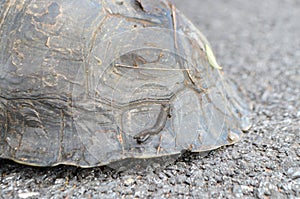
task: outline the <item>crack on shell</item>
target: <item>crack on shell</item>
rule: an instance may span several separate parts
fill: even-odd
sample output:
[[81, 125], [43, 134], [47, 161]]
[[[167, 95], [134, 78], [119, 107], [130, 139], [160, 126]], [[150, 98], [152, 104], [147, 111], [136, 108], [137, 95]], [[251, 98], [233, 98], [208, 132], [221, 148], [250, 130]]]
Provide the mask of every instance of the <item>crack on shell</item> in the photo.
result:
[[141, 0], [135, 0], [135, 5], [140, 9], [145, 12], [146, 12], [146, 11], [143, 6], [141, 2]]
[[43, 125], [41, 120], [39, 114], [33, 106], [33, 104], [29, 102], [26, 102], [21, 105], [20, 113], [22, 116], [24, 120], [25, 125], [29, 127], [38, 128], [43, 128]]

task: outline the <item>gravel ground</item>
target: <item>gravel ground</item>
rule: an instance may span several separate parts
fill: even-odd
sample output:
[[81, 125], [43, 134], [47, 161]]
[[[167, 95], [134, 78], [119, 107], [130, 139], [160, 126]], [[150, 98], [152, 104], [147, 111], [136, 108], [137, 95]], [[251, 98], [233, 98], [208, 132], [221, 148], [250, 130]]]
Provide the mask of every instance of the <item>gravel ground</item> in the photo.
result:
[[132, 169], [119, 173], [107, 167], [84, 169], [67, 166], [60, 166], [52, 168], [38, 168], [20, 165], [6, 160], [0, 160], [0, 198], [143, 198], [147, 197], [156, 198], [300, 198], [300, 61], [300, 0], [254, 0], [250, 1], [226, 0], [185, 0], [173, 0], [176, 6], [192, 20], [208, 38], [211, 43], [219, 62], [224, 68], [226, 74], [236, 80], [246, 92], [254, 108], [252, 116], [254, 124], [253, 128], [235, 145], [221, 148], [211, 152], [206, 156], [191, 155], [181, 159], [169, 166], [164, 167], [154, 164], [146, 169]]

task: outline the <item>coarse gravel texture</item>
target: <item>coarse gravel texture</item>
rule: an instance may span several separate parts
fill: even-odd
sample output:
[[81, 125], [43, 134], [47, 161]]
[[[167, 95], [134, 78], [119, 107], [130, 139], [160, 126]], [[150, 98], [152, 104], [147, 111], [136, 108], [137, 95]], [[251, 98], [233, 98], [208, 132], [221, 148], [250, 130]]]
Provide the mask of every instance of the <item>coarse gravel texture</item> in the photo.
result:
[[119, 173], [107, 167], [84, 169], [68, 166], [59, 166], [52, 168], [38, 168], [21, 165], [5, 160], [0, 160], [0, 198], [152, 198], [296, 198], [300, 198], [300, 27], [300, 0], [254, 0], [250, 1], [228, 0], [173, 0], [176, 6], [191, 19], [208, 38], [219, 62], [224, 68], [226, 75], [231, 77], [244, 89], [248, 99], [253, 106], [253, 127], [237, 144], [212, 151], [206, 156], [190, 155], [179, 160], [175, 163], [164, 167], [153, 163], [151, 167], [139, 169], [130, 169]]

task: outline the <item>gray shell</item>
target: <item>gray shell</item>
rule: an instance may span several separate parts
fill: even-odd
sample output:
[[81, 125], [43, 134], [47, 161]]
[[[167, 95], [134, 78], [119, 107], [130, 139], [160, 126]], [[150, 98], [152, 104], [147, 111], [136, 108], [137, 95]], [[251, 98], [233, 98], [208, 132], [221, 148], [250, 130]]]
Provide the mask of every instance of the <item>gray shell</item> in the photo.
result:
[[196, 29], [194, 25], [169, 3], [163, 0], [152, 1], [148, 0], [23, 0], [15, 1], [1, 0], [0, 5], [0, 157], [31, 165], [45, 166], [65, 164], [87, 167], [102, 165], [129, 158], [147, 158], [178, 154], [184, 149], [198, 152], [210, 150], [236, 142], [250, 125], [247, 119], [248, 106], [240, 97], [238, 88], [223, 77], [222, 72], [211, 65], [205, 47], [209, 45], [204, 36]]

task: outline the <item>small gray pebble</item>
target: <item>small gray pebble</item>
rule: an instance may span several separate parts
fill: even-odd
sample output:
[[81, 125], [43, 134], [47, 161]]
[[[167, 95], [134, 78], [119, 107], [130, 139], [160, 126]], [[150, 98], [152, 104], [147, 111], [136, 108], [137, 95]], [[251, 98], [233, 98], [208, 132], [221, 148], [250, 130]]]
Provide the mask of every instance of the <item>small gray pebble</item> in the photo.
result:
[[287, 172], [287, 175], [293, 179], [295, 179], [300, 178], [300, 167], [296, 168], [289, 168]]
[[243, 196], [243, 192], [241, 186], [237, 184], [234, 184], [232, 190], [233, 193], [235, 197], [242, 197]]

